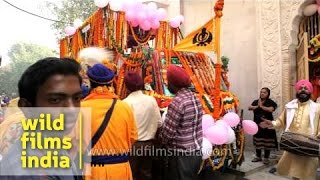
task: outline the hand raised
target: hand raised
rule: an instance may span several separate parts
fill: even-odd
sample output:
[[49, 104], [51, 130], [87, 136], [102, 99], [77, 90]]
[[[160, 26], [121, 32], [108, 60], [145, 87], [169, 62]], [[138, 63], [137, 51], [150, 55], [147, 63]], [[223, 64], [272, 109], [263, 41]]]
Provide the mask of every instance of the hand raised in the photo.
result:
[[262, 102], [260, 98], [258, 101], [258, 107], [261, 107], [262, 106]]
[[261, 120], [264, 120], [258, 125], [262, 128], [272, 128], [273, 126], [272, 121], [265, 119], [266, 118], [261, 118]]

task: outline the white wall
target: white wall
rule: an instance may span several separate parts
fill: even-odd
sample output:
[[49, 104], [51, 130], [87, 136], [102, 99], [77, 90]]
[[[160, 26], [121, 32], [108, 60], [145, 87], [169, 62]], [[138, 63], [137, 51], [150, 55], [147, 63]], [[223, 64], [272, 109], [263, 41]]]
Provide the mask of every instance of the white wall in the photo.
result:
[[182, 31], [185, 36], [191, 32], [192, 31], [206, 23], [209, 19], [213, 17], [213, 8], [214, 4], [212, 0], [182, 0], [181, 9], [185, 17], [185, 21], [182, 25], [181, 27]]
[[[230, 58], [229, 67], [229, 71], [228, 76], [231, 83], [231, 91], [239, 97], [240, 101], [240, 108], [244, 110], [244, 118], [249, 119], [253, 119], [253, 114], [247, 110], [248, 105], [256, 98], [260, 95], [258, 94], [261, 87], [258, 87], [257, 62], [257, 52], [256, 17], [255, 0], [225, 0], [224, 10], [223, 11], [222, 23], [221, 44], [222, 54]], [[182, 27], [185, 36], [193, 30], [207, 22], [212, 17], [213, 11], [214, 1], [206, 0], [183, 0], [182, 7], [186, 21]]]
[[222, 54], [230, 58], [229, 67], [229, 80], [231, 84], [231, 91], [235, 93], [240, 99], [240, 108], [244, 110], [244, 119], [253, 119], [253, 113], [248, 111], [247, 108], [253, 100], [259, 97], [259, 91], [261, 87], [258, 87], [257, 64], [257, 48], [256, 17], [255, 0], [236, 1], [234, 0], [226, 0], [223, 13], [224, 15], [222, 19], [222, 37], [221, 42]]

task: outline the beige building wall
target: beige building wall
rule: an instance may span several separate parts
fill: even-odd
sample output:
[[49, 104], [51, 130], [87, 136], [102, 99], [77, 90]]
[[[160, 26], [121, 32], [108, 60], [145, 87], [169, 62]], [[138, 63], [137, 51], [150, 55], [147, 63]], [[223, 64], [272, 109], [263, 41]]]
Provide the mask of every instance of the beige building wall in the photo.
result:
[[[229, 80], [231, 83], [231, 91], [239, 97], [240, 101], [240, 109], [244, 109], [244, 117], [247, 119], [252, 119], [253, 117], [252, 113], [247, 110], [248, 105], [256, 98], [258, 97], [258, 85], [257, 62], [257, 46], [255, 6], [255, 0], [225, 0], [225, 4], [223, 12], [222, 23], [221, 43], [222, 55], [226, 56], [230, 59], [229, 66]], [[207, 0], [183, 0], [181, 5], [182, 13], [185, 17], [185, 23], [181, 26], [185, 36], [186, 35], [196, 28], [202, 25], [210, 19], [213, 15], [213, 8], [214, 4], [213, 1]]]

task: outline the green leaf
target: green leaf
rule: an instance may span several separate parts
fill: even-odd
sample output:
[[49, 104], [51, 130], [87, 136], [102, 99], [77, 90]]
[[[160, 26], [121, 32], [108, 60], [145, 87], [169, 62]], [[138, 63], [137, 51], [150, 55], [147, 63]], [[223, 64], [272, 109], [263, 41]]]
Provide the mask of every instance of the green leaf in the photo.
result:
[[62, 0], [62, 2], [49, 2], [47, 1], [45, 6], [51, 11], [51, 13], [55, 15], [57, 20], [62, 22], [55, 22], [52, 24], [52, 28], [56, 30], [57, 39], [58, 38], [60, 39], [65, 36], [64, 32], [64, 28], [69, 25], [72, 25], [75, 19], [80, 19], [84, 21], [98, 9], [95, 5], [93, 1], [94, 0]]

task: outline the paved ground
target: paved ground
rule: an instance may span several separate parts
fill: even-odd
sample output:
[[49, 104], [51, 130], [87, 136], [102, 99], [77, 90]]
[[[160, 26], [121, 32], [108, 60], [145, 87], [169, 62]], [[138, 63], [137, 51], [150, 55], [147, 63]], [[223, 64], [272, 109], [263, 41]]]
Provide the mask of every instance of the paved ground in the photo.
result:
[[278, 159], [281, 155], [281, 153], [276, 154], [272, 154], [270, 159], [271, 161], [270, 165], [267, 166], [262, 163], [263, 162], [252, 163], [251, 161], [254, 157], [254, 152], [249, 150], [245, 151], [245, 160], [241, 167], [240, 167], [237, 169], [245, 173], [245, 178], [249, 180], [287, 180], [291, 179], [287, 177], [282, 177], [277, 175], [276, 173], [274, 174], [269, 173], [269, 170], [274, 167], [277, 162]]
[[211, 171], [207, 172], [204, 176], [200, 176], [200, 178], [198, 179], [205, 180], [213, 180], [211, 179], [218, 180], [291, 180], [289, 179], [291, 178], [278, 176], [275, 172], [275, 174], [270, 173], [269, 170], [273, 168], [276, 164], [278, 159], [281, 155], [280, 153], [278, 154], [272, 154], [272, 155], [270, 159], [270, 165], [265, 165], [261, 162], [253, 163], [251, 161], [255, 156], [253, 150], [246, 150], [245, 153], [245, 160], [241, 166], [236, 169], [238, 171], [235, 173], [231, 173], [229, 174], [225, 172], [226, 173], [213, 172]]
[[273, 174], [269, 173], [269, 170], [274, 167], [275, 167], [276, 164], [278, 159], [280, 158], [282, 153], [281, 152], [271, 153], [271, 159], [270, 157], [271, 163], [267, 166], [262, 163], [263, 162], [252, 163], [251, 161], [255, 156], [253, 144], [252, 140], [252, 136], [246, 135], [245, 150], [245, 160], [242, 165], [242, 166], [237, 169], [238, 170], [245, 173], [245, 177], [244, 178], [248, 180], [290, 180], [291, 178], [286, 177], [282, 177], [276, 174], [277, 173]]

